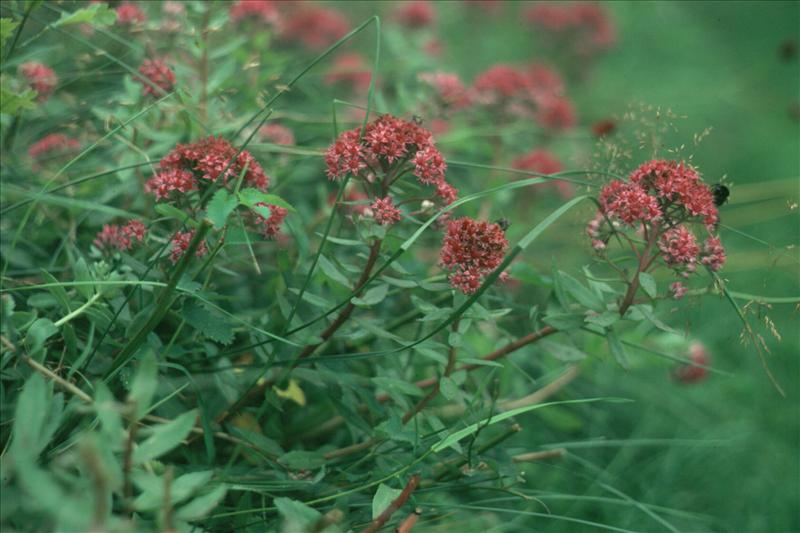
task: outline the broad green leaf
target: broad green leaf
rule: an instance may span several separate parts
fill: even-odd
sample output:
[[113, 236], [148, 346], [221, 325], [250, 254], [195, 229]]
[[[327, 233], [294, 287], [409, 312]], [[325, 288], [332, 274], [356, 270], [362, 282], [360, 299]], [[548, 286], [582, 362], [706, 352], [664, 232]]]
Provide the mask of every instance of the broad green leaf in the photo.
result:
[[291, 451], [281, 456], [278, 460], [278, 462], [293, 470], [312, 470], [320, 467], [325, 464], [325, 458], [322, 453], [314, 451]]
[[27, 331], [24, 343], [31, 357], [37, 358], [41, 349], [48, 338], [56, 334], [59, 330], [50, 319], [44, 318], [40, 318], [35, 321]]
[[352, 282], [337, 268], [335, 264], [328, 259], [325, 255], [320, 255], [318, 263], [321, 269], [327, 278], [338, 283], [347, 288], [352, 288]]
[[372, 306], [384, 300], [388, 292], [388, 284], [380, 284], [364, 292], [361, 297], [354, 297], [350, 300], [354, 305], [361, 306]]
[[230, 344], [234, 339], [234, 335], [233, 326], [230, 322], [227, 317], [204, 305], [194, 302], [187, 302], [182, 310], [181, 315], [186, 322], [207, 338], [211, 339], [224, 345]]
[[187, 504], [178, 509], [175, 515], [178, 520], [193, 521], [200, 520], [209, 514], [218, 504], [224, 497], [228, 489], [223, 483], [204, 495], [199, 496]]
[[219, 229], [224, 226], [230, 213], [235, 209], [238, 204], [236, 197], [229, 194], [226, 189], [220, 188], [214, 195], [207, 207], [206, 215], [212, 223], [215, 228]]
[[[134, 480], [144, 490], [133, 502], [134, 509], [141, 511], [151, 510], [161, 508], [164, 504], [164, 478], [140, 471]], [[180, 503], [207, 484], [213, 476], [213, 471], [208, 470], [185, 474], [176, 478], [172, 483], [170, 489], [170, 499], [173, 504]]]
[[423, 392], [420, 388], [413, 384], [403, 380], [399, 379], [384, 377], [373, 377], [372, 380], [376, 385], [390, 393], [395, 392], [408, 395], [417, 396], [422, 396]]
[[58, 302], [64, 312], [68, 314], [71, 310], [68, 296], [66, 290], [61, 285], [58, 280], [45, 270], [41, 270], [41, 274], [44, 281], [49, 285], [48, 290]]
[[284, 497], [274, 498], [273, 502], [284, 522], [282, 531], [287, 532], [295, 532], [308, 531], [319, 521], [322, 516], [320, 512], [312, 508], [301, 502]]
[[399, 497], [402, 492], [402, 489], [395, 489], [381, 483], [376, 491], [372, 501], [372, 516], [373, 520], [379, 517], [391, 504], [395, 500]]
[[543, 322], [559, 330], [565, 331], [580, 328], [584, 324], [585, 316], [583, 313], [552, 313], [554, 314], [549, 314], [542, 318]]
[[75, 261], [73, 265], [73, 272], [75, 277], [75, 281], [83, 283], [75, 286], [76, 290], [87, 300], [93, 296], [95, 292], [94, 278], [92, 275], [90, 270], [82, 256]]
[[196, 410], [192, 410], [179, 416], [174, 420], [154, 427], [150, 436], [136, 447], [133, 454], [133, 464], [139, 464], [157, 458], [168, 452], [180, 444], [188, 435], [194, 425], [197, 415]]
[[608, 310], [598, 314], [589, 314], [586, 318], [586, 322], [598, 325], [605, 328], [610, 326], [617, 322], [621, 318], [619, 312]]
[[70, 13], [63, 13], [60, 19], [52, 25], [56, 27], [76, 24], [91, 23], [98, 26], [104, 26], [113, 24], [116, 20], [116, 12], [110, 8], [106, 3], [96, 3]]
[[440, 391], [443, 397], [448, 400], [452, 400], [456, 399], [459, 395], [460, 391], [453, 379], [449, 377], [444, 376], [440, 378]]
[[199, 223], [186, 213], [183, 211], [170, 204], [164, 203], [159, 203], [153, 208], [157, 213], [169, 218], [173, 218], [183, 223], [192, 228], [196, 228], [199, 227]]
[[158, 384], [157, 363], [154, 351], [149, 347], [145, 347], [146, 353], [141, 360], [139, 367], [132, 384], [129, 395], [129, 400], [135, 404], [135, 418], [138, 420], [146, 413], [150, 406]]
[[12, 450], [14, 457], [20, 460], [24, 459], [33, 461], [47, 443], [42, 441], [42, 434], [48, 410], [50, 393], [43, 377], [39, 373], [34, 373], [26, 381], [18, 398], [14, 414], [13, 436]]
[[280, 197], [276, 195], [266, 193], [254, 188], [247, 188], [239, 191], [239, 202], [244, 205], [252, 209], [256, 204], [261, 203], [282, 207], [290, 211], [296, 211], [290, 204]]
[[564, 290], [576, 300], [579, 304], [585, 308], [600, 312], [604, 310], [605, 306], [602, 300], [593, 292], [567, 273], [563, 272], [559, 272], [560, 278], [560, 282]]
[[657, 295], [657, 286], [656, 282], [654, 278], [651, 274], [644, 272], [639, 272], [639, 282], [646, 294], [652, 298], [655, 298]]

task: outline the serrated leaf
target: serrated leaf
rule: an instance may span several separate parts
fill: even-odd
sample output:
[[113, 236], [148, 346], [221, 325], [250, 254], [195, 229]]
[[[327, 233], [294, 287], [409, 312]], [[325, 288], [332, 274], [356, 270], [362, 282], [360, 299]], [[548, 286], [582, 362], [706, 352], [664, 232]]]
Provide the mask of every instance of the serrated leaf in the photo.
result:
[[31, 89], [27, 89], [19, 93], [15, 93], [3, 87], [0, 90], [0, 113], [11, 115], [17, 114], [20, 110], [29, 109], [34, 109], [36, 106], [35, 100], [37, 96], [37, 92]]
[[233, 327], [228, 318], [215, 310], [211, 309], [204, 305], [194, 302], [190, 302], [185, 305], [181, 315], [186, 322], [206, 337], [224, 345], [230, 344], [234, 339]]
[[214, 195], [209, 203], [206, 211], [206, 215], [216, 229], [222, 228], [225, 224], [230, 213], [235, 209], [238, 204], [237, 198], [231, 195], [224, 188], [220, 188]]
[[374, 520], [384, 512], [391, 504], [394, 501], [399, 497], [402, 492], [402, 489], [395, 489], [381, 483], [378, 487], [372, 501], [372, 518]]
[[657, 295], [657, 284], [654, 278], [651, 274], [644, 272], [639, 272], [639, 282], [646, 294], [652, 298], [655, 298]]
[[139, 367], [132, 383], [129, 395], [129, 400], [135, 403], [135, 419], [138, 420], [146, 413], [150, 406], [157, 387], [157, 363], [154, 351], [149, 347], [145, 347], [146, 353], [140, 362]]
[[180, 444], [188, 435], [194, 425], [197, 415], [196, 410], [191, 410], [179, 416], [174, 420], [154, 427], [150, 436], [136, 447], [133, 454], [133, 464], [139, 464], [157, 458], [168, 452]]
[[[0, 47], [5, 46], [6, 39], [10, 38], [19, 23], [10, 18], [0, 18]], [[5, 53], [5, 50], [2, 51]]]

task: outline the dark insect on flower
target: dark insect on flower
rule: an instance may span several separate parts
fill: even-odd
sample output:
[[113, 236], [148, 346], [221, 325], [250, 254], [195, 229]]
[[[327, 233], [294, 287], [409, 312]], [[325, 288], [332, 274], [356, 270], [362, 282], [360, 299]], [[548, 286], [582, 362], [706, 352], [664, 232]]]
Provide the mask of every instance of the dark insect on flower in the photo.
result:
[[511, 224], [509, 220], [508, 219], [503, 217], [495, 221], [495, 222], [503, 231], [504, 232], [509, 228]]
[[724, 204], [727, 200], [730, 194], [729, 188], [720, 183], [712, 185], [712, 192], [713, 196], [714, 204], [718, 207]]
[[417, 115], [413, 115], [412, 119], [413, 123], [419, 126], [420, 126], [424, 123], [424, 119], [421, 116]]

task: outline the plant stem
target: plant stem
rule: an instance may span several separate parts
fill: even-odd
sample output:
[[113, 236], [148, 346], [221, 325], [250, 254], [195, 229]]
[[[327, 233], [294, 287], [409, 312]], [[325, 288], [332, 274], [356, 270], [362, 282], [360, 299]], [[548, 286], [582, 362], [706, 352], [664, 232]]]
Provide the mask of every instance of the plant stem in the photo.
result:
[[363, 529], [360, 533], [376, 533], [380, 528], [384, 526], [394, 513], [407, 502], [413, 492], [419, 485], [421, 479], [419, 474], [413, 474], [401, 493], [369, 526]]

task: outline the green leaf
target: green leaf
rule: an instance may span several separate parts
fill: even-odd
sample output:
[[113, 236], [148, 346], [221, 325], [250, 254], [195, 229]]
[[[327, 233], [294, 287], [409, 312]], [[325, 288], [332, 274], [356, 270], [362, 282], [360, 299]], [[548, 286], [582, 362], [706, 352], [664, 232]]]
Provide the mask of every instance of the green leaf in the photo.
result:
[[70, 13], [63, 13], [60, 19], [52, 25], [56, 27], [76, 24], [91, 23], [97, 26], [104, 26], [113, 24], [116, 20], [117, 15], [115, 11], [109, 8], [108, 4], [102, 3], [96, 3]]
[[73, 272], [75, 277], [75, 281], [79, 282], [83, 282], [83, 284], [74, 286], [77, 291], [88, 300], [90, 298], [94, 295], [95, 290], [94, 281], [95, 281], [87, 264], [83, 257], [79, 257], [73, 265]]
[[[0, 47], [5, 46], [6, 39], [10, 38], [19, 23], [10, 18], [0, 18]], [[5, 53], [5, 50], [2, 51]]]
[[320, 520], [323, 514], [301, 502], [284, 497], [274, 498], [273, 502], [284, 521], [282, 532], [296, 532], [307, 531]]
[[337, 268], [335, 264], [328, 259], [324, 255], [320, 255], [318, 263], [325, 276], [329, 279], [338, 283], [347, 288], [351, 288], [352, 286], [351, 281]]
[[602, 300], [593, 292], [567, 273], [559, 272], [560, 278], [560, 282], [566, 292], [570, 294], [579, 304], [586, 308], [599, 312], [604, 310], [605, 306]]
[[312, 470], [320, 467], [325, 464], [325, 458], [322, 453], [314, 451], [291, 451], [281, 456], [278, 460], [278, 462], [293, 470]]
[[187, 521], [194, 521], [202, 519], [212, 511], [224, 497], [227, 491], [227, 487], [223, 484], [213, 489], [211, 492], [196, 498], [178, 510], [175, 515], [177, 519]]
[[379, 517], [391, 504], [394, 501], [399, 497], [402, 492], [402, 489], [395, 489], [381, 483], [378, 487], [372, 501], [372, 516], [373, 520]]
[[150, 406], [157, 387], [158, 380], [156, 359], [154, 351], [149, 347], [145, 347], [146, 353], [142, 359], [130, 389], [129, 398], [135, 405], [135, 419], [138, 420], [146, 413]]
[[459, 396], [460, 392], [459, 388], [455, 382], [452, 378], [443, 376], [440, 380], [440, 391], [443, 397], [448, 400], [454, 400]]
[[181, 443], [188, 435], [194, 425], [197, 414], [196, 410], [192, 410], [179, 416], [174, 420], [157, 426], [152, 429], [152, 434], [144, 441], [137, 446], [133, 454], [133, 464], [139, 464], [157, 458], [173, 449]]
[[43, 377], [35, 372], [26, 382], [17, 400], [14, 416], [12, 452], [15, 457], [20, 460], [24, 459], [31, 460], [35, 459], [47, 443], [42, 441], [42, 435], [47, 415], [49, 391]]
[[186, 304], [181, 313], [182, 318], [191, 326], [203, 335], [208, 338], [224, 345], [230, 344], [234, 339], [234, 335], [233, 326], [230, 322], [227, 317], [206, 306], [193, 301]]
[[616, 398], [592, 398], [588, 399], [569, 400], [529, 405], [498, 414], [494, 414], [488, 418], [470, 425], [443, 438], [432, 447], [432, 451], [437, 453], [449, 447], [464, 438], [478, 431], [479, 428], [486, 427], [531, 411], [555, 405], [562, 405], [586, 403], [590, 403], [600, 401], [629, 401]]
[[368, 290], [360, 297], [354, 297], [350, 300], [354, 305], [361, 306], [372, 306], [384, 300], [387, 295], [389, 286], [386, 284], [380, 284]]
[[197, 228], [200, 224], [185, 212], [170, 204], [160, 203], [153, 208], [157, 213], [168, 218], [174, 218], [192, 228]]
[[256, 204], [261, 203], [282, 207], [290, 211], [295, 212], [295, 208], [290, 204], [280, 197], [276, 195], [266, 193], [254, 188], [245, 188], [239, 192], [239, 202], [244, 205], [252, 209]]
[[215, 228], [219, 229], [224, 226], [230, 213], [235, 209], [238, 204], [236, 197], [232, 196], [224, 188], [220, 188], [214, 195], [207, 207], [206, 215], [212, 223]]
[[33, 323], [28, 330], [24, 341], [27, 349], [32, 357], [39, 352], [47, 339], [57, 333], [58, 329], [50, 319], [44, 318], [40, 318]]
[[36, 106], [35, 100], [37, 96], [37, 92], [31, 89], [27, 89], [20, 93], [15, 93], [3, 87], [0, 90], [0, 113], [11, 115], [15, 115], [18, 111], [26, 109], [34, 109]]
[[644, 272], [639, 272], [639, 282], [646, 294], [652, 298], [655, 298], [657, 295], [657, 286], [656, 282], [654, 278], [651, 274]]
[[561, 331], [565, 331], [582, 327], [585, 317], [583, 313], [552, 313], [554, 314], [549, 314], [542, 318], [543, 322]]
[[620, 365], [627, 370], [630, 368], [628, 358], [624, 348], [617, 335], [613, 329], [609, 329], [607, 336], [608, 345], [612, 354]]
[[[164, 505], [164, 482], [163, 478], [147, 473], [139, 472], [133, 480], [144, 490], [133, 502], [134, 509], [141, 511], [157, 509]], [[172, 483], [170, 489], [170, 500], [174, 504], [184, 501], [210, 481], [214, 471], [208, 470], [185, 474], [175, 479]]]
[[385, 377], [373, 377], [372, 380], [378, 387], [390, 393], [394, 392], [414, 396], [422, 396], [423, 392], [420, 388], [413, 384], [403, 380]]
[[586, 322], [598, 325], [605, 328], [610, 326], [617, 322], [621, 317], [617, 311], [608, 311], [608, 310], [598, 314], [591, 314], [586, 317]]

